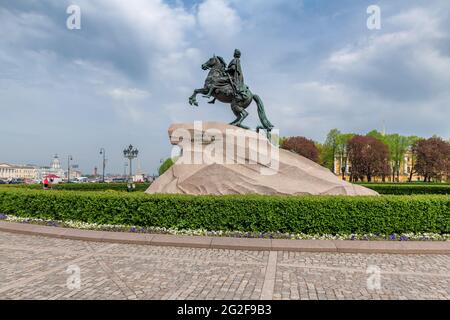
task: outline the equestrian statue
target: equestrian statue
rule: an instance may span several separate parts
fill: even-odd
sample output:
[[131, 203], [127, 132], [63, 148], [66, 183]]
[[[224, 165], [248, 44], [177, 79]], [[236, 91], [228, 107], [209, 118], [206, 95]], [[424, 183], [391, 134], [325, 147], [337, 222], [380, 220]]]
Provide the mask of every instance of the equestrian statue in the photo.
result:
[[248, 115], [246, 108], [254, 101], [257, 103], [258, 113], [261, 125], [256, 128], [259, 133], [260, 128], [266, 131], [269, 138], [273, 126], [266, 116], [263, 102], [259, 96], [251, 92], [249, 88], [244, 82], [243, 74], [240, 62], [241, 53], [237, 48], [234, 53], [234, 59], [230, 62], [228, 66], [223, 58], [215, 55], [202, 65], [202, 70], [210, 70], [205, 81], [204, 87], [200, 89], [195, 89], [193, 94], [189, 99], [190, 105], [199, 106], [196, 98], [197, 94], [201, 94], [206, 98], [214, 98], [207, 103], [213, 104], [218, 100], [223, 103], [230, 104], [233, 112], [237, 118], [229, 124], [246, 129], [250, 129], [241, 123]]

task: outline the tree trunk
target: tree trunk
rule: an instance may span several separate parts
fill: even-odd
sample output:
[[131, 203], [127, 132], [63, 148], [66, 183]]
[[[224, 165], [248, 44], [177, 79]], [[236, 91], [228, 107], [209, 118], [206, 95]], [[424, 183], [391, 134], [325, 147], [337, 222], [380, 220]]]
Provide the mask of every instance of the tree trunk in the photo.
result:
[[332, 150], [333, 155], [332, 166], [332, 171], [335, 175], [336, 174], [335, 169], [336, 153], [336, 148], [337, 147], [333, 146], [333, 152]]
[[414, 158], [412, 155], [411, 162], [411, 167], [410, 171], [409, 182], [412, 182], [412, 180], [414, 172]]
[[412, 178], [414, 173], [414, 171], [412, 167], [411, 169], [408, 181], [411, 182], [412, 182]]

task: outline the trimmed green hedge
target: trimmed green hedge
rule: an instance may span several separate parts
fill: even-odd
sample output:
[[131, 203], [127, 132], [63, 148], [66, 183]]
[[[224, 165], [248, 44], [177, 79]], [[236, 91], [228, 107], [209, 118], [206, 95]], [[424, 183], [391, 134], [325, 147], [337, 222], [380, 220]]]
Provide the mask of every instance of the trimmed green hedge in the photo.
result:
[[[51, 186], [53, 190], [79, 191], [106, 191], [110, 190], [119, 191], [127, 191], [127, 183], [71, 183], [67, 184], [63, 183], [61, 184], [55, 184]], [[0, 188], [3, 187], [29, 189], [43, 189], [43, 186], [40, 184], [33, 184], [27, 185], [23, 184], [19, 185], [13, 184], [15, 185], [0, 185]], [[150, 185], [150, 183], [135, 183], [136, 188], [135, 191], [145, 191]]]
[[[374, 190], [381, 194], [390, 195], [416, 195], [425, 194], [450, 194], [450, 184], [441, 184], [397, 183], [398, 184], [390, 183], [361, 183], [361, 185]], [[68, 184], [57, 184], [52, 186], [53, 190], [82, 191], [105, 191], [109, 190], [120, 191], [127, 191], [127, 183], [82, 183], [78, 184], [74, 183]], [[4, 187], [32, 189], [42, 189], [42, 185], [35, 184], [33, 185], [0, 185], [0, 188]], [[136, 191], [145, 191], [150, 185], [150, 183], [135, 183]]]
[[415, 183], [409, 184], [392, 184], [370, 183], [363, 183], [362, 186], [369, 188], [381, 194], [400, 195], [408, 195], [431, 194], [450, 194], [450, 184], [419, 184]]
[[52, 191], [5, 188], [0, 188], [0, 213], [29, 217], [59, 220], [72, 220], [103, 224], [121, 224], [147, 227], [151, 226], [156, 227], [238, 231], [300, 233], [315, 234], [362, 233], [398, 233], [415, 232], [450, 233], [450, 196], [413, 196], [350, 197], [328, 196], [189, 196], [175, 195], [148, 195], [143, 193]]

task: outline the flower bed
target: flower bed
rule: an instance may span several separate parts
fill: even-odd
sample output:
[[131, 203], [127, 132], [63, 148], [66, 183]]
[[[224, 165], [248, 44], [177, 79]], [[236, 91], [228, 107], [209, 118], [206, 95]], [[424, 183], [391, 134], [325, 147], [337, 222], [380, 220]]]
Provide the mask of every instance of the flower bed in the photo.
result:
[[198, 236], [221, 237], [244, 238], [277, 239], [302, 240], [333, 240], [388, 241], [450, 241], [450, 234], [441, 234], [431, 233], [415, 234], [411, 233], [403, 234], [339, 234], [335, 235], [329, 234], [318, 234], [314, 235], [300, 233], [294, 234], [290, 233], [268, 232], [250, 232], [228, 231], [217, 231], [180, 229], [153, 227], [145, 227], [121, 225], [106, 225], [76, 221], [57, 221], [22, 217], [0, 214], [0, 219], [5, 221], [40, 225], [91, 230], [117, 232], [145, 233], [152, 234], [160, 234], [181, 235]]

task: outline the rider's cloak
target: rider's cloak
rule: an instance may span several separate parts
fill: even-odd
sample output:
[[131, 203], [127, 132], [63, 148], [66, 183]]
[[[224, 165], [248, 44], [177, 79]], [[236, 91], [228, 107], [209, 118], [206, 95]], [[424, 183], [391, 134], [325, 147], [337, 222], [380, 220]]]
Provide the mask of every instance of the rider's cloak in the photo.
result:
[[240, 91], [242, 86], [244, 83], [243, 73], [241, 67], [240, 58], [234, 58], [229, 64], [228, 66], [228, 70], [227, 70], [233, 80], [234, 84], [234, 85], [238, 91]]

